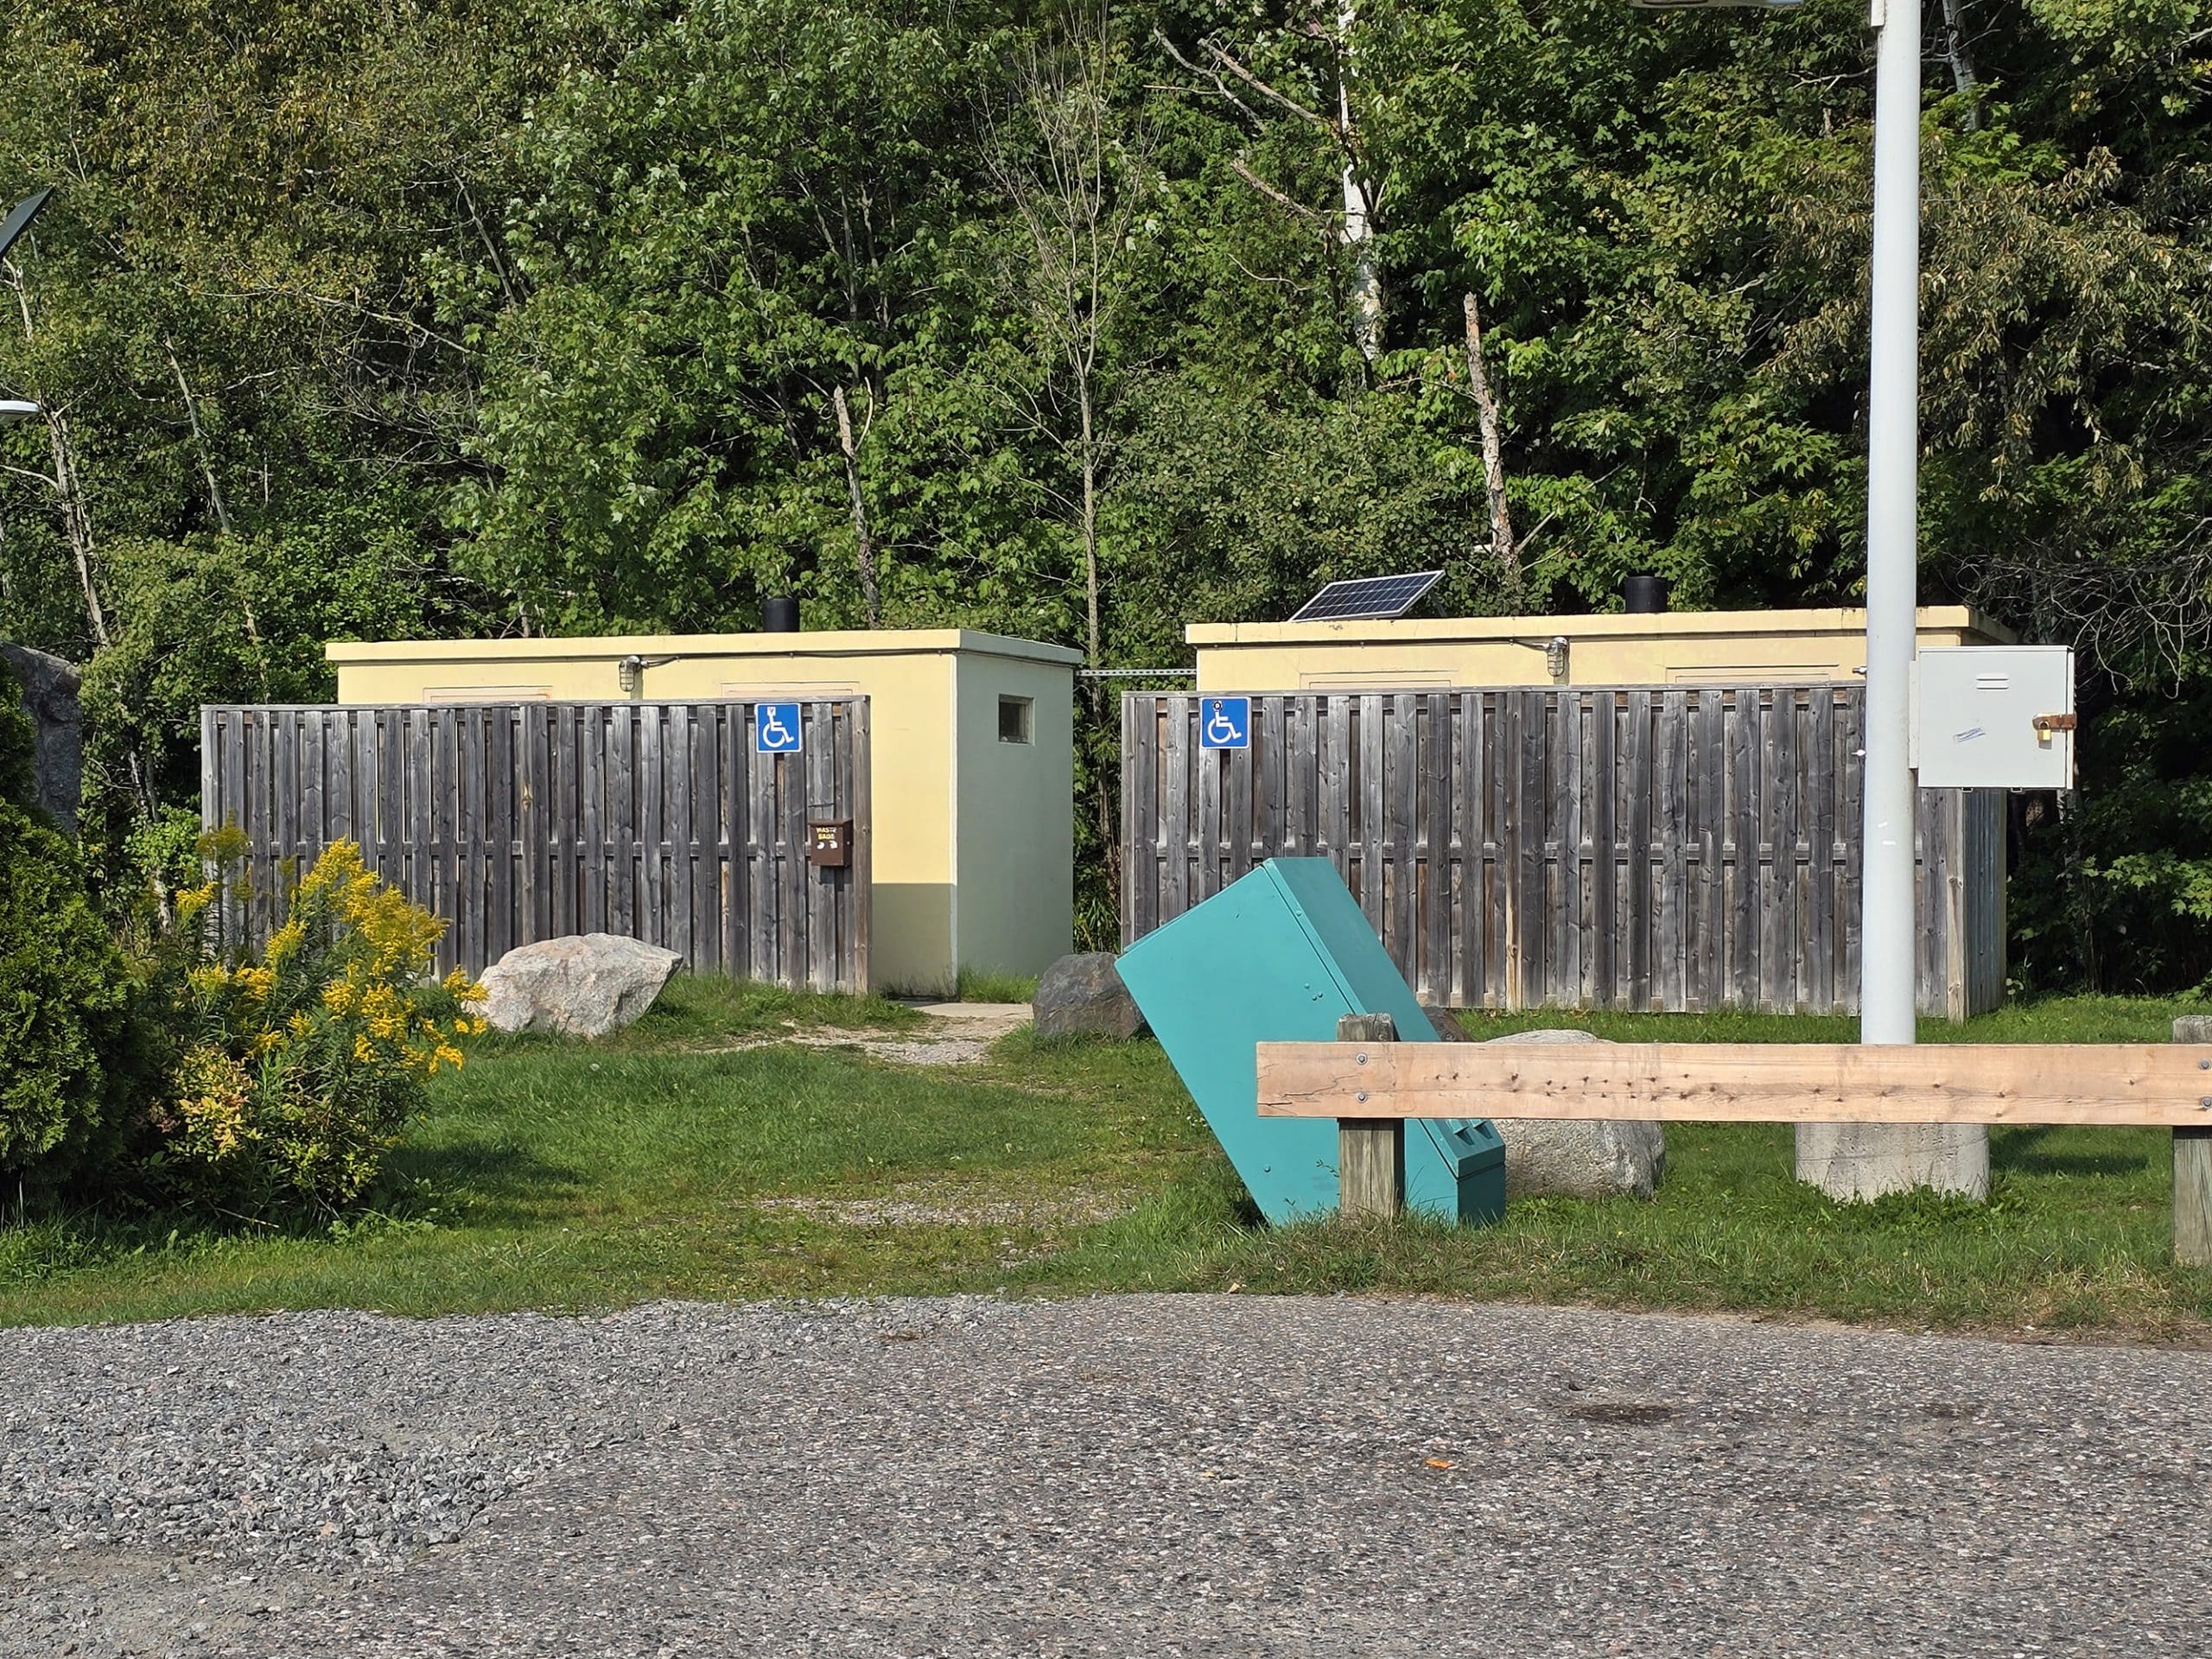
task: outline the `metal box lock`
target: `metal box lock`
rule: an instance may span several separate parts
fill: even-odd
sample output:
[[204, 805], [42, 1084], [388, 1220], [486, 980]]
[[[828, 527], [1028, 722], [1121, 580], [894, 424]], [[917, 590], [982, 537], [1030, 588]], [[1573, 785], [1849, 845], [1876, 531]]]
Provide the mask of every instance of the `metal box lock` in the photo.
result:
[[809, 864], [828, 868], [846, 868], [850, 864], [854, 825], [853, 819], [809, 822], [807, 828], [806, 856]]

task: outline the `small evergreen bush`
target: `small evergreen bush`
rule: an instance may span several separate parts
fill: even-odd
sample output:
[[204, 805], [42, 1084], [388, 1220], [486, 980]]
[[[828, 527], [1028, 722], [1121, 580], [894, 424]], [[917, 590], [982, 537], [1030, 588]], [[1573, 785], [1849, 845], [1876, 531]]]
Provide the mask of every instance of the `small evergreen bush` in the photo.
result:
[[125, 1051], [130, 981], [108, 927], [88, 896], [75, 845], [0, 790], [0, 1171], [14, 1183], [48, 1177], [84, 1147], [103, 1118], [118, 1109], [120, 1083], [108, 1062]]
[[5, 662], [0, 659], [0, 801], [33, 810], [36, 806], [35, 753], [35, 727], [22, 705], [21, 689]]
[[17, 1186], [47, 1184], [72, 1162], [86, 1157], [94, 1135], [124, 1116], [121, 1100], [128, 1085], [130, 977], [102, 917], [88, 894], [83, 862], [77, 844], [59, 832], [37, 806], [34, 724], [20, 705], [20, 688], [4, 664], [0, 664], [0, 1173]]

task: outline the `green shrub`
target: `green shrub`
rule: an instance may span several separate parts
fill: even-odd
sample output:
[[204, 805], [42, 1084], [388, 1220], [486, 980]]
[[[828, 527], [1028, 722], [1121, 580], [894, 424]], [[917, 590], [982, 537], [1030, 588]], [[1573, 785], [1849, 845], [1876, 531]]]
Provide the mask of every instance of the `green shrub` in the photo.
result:
[[152, 1144], [144, 1161], [161, 1197], [184, 1206], [263, 1217], [333, 1217], [362, 1198], [441, 1068], [462, 1065], [461, 1044], [485, 1028], [468, 1006], [483, 994], [463, 973], [435, 978], [432, 951], [445, 924], [364, 868], [358, 847], [348, 841], [328, 848], [289, 896], [287, 919], [258, 951], [213, 950], [203, 919], [221, 890], [216, 880], [178, 895], [176, 924], [157, 955], [155, 974], [175, 1049], [167, 1086], [148, 1116]]
[[20, 687], [4, 661], [0, 661], [0, 802], [35, 810], [37, 803], [35, 772], [35, 729], [22, 705]]
[[111, 1108], [119, 1086], [105, 1060], [124, 1050], [130, 981], [107, 926], [87, 896], [75, 845], [19, 805], [0, 798], [0, 1171], [16, 1180], [49, 1174], [83, 1145]]

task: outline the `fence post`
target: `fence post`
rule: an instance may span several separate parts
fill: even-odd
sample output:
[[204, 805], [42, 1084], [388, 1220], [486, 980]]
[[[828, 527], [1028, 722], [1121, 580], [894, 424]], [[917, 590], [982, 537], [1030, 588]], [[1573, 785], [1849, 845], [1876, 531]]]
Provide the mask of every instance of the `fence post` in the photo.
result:
[[[1404, 1187], [1404, 1123], [1402, 1120], [1339, 1118], [1339, 1212], [1345, 1217], [1395, 1217], [1402, 1208]], [[1386, 1014], [1344, 1014], [1338, 1019], [1337, 1034], [1339, 1042], [1382, 1044], [1396, 1040], [1394, 1018]]]
[[[2201, 1127], [2176, 1128], [2173, 1132], [2173, 1248], [2176, 1262], [2183, 1266], [2212, 1267], [2212, 1123]], [[2173, 1039], [2183, 1043], [2212, 1044], [2212, 1016], [2177, 1017], [2172, 1027]], [[2212, 1096], [2212, 1072], [2207, 1072], [2202, 1093]]]

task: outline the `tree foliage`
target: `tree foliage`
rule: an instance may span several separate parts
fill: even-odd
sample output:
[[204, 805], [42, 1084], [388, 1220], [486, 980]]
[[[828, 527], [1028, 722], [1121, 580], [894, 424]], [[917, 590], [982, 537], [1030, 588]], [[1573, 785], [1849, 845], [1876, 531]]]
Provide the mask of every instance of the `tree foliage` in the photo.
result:
[[103, 918], [86, 895], [75, 846], [29, 810], [0, 798], [0, 1175], [21, 1180], [77, 1153], [122, 1103], [113, 1065], [125, 1039], [129, 980]]
[[[1694, 606], [1848, 604], [1861, 589], [1872, 54], [1861, 0], [1815, 0], [1789, 14], [1638, 12], [1614, 0], [1267, 0], [1030, 7], [995, 0], [280, 1], [245, 16], [163, 0], [21, 0], [0, 23], [0, 188], [60, 188], [8, 271], [0, 385], [54, 412], [0, 437], [0, 631], [91, 661], [100, 777], [134, 814], [190, 799], [199, 700], [319, 695], [321, 641], [352, 635], [751, 626], [764, 596], [797, 592], [822, 622], [969, 623], [1076, 643], [1111, 667], [1178, 665], [1184, 621], [1280, 615], [1320, 580], [1434, 562], [1450, 608], [1606, 608], [1628, 573], [1660, 572]], [[2082, 651], [2084, 789], [2024, 832], [2018, 959], [2037, 980], [2193, 984], [2212, 975], [2207, 751], [2187, 722], [2212, 685], [2212, 4], [2204, 0], [1963, 0], [1955, 40], [1931, 7], [1924, 78], [1923, 589]], [[1461, 318], [1478, 302], [1518, 561], [1497, 559]], [[1086, 708], [1084, 868], [1110, 868], [1111, 724], [1106, 699]], [[1365, 238], [1346, 238], [1346, 171], [1365, 206]]]

